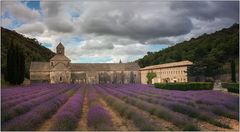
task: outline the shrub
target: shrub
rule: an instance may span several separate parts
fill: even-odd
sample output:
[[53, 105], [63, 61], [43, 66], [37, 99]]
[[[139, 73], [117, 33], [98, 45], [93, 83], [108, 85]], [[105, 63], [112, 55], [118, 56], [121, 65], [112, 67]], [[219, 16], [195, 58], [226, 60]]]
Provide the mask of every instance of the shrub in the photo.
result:
[[191, 82], [189, 83], [156, 83], [154, 84], [155, 88], [165, 89], [172, 90], [179, 90], [183, 91], [192, 90], [212, 90], [213, 88], [213, 83], [207, 82]]
[[239, 83], [222, 83], [222, 87], [225, 88], [227, 88], [229, 92], [238, 93], [239, 93]]

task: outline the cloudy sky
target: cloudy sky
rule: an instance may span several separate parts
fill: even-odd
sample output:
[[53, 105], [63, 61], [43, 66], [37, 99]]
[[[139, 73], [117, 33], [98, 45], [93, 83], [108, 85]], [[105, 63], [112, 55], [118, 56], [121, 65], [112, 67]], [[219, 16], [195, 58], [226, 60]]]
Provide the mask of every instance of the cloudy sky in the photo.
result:
[[95, 0], [85, 1], [70, 1], [66, 2], [57, 1], [43, 0], [41, 1], [1, 1], [1, 25], [6, 28], [14, 30], [27, 36], [35, 38], [45, 46], [55, 52], [56, 45], [60, 42], [64, 44], [66, 51], [66, 55], [74, 62], [88, 63], [107, 62], [119, 62], [120, 58], [124, 62], [130, 62], [142, 57], [149, 51], [154, 52], [191, 38], [196, 37], [204, 33], [211, 33], [226, 27], [228, 27], [235, 23], [239, 23], [239, 1], [232, 2], [202, 1], [204, 2], [190, 1], [183, 2], [179, 1], [163, 1], [157, 0], [153, 1], [149, 0], [108, 0], [100, 2]]

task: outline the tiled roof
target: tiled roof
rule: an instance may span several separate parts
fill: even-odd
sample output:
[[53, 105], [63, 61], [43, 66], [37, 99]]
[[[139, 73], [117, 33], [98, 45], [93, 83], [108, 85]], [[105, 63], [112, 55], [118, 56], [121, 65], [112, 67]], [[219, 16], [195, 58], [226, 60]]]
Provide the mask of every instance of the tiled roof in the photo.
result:
[[64, 47], [62, 43], [61, 42], [56, 46], [59, 47]]
[[64, 60], [69, 61], [70, 61], [70, 59], [64, 55], [60, 54], [56, 54], [53, 58], [50, 59], [50, 61], [54, 61], [52, 60], [57, 61], [55, 60], [62, 61], [66, 61]]
[[49, 62], [31, 62], [30, 69], [30, 71], [49, 71], [50, 67]]
[[[140, 68], [137, 63], [71, 63], [70, 66], [70, 70], [73, 71], [138, 71]], [[30, 67], [30, 71], [48, 71], [50, 70], [50, 66], [49, 62], [32, 62]]]
[[142, 70], [148, 70], [155, 69], [166, 68], [171, 67], [184, 66], [188, 66], [194, 64], [190, 61], [186, 60], [184, 61], [183, 61], [168, 63], [162, 64], [149, 66], [139, 69]]
[[140, 67], [135, 63], [71, 63], [71, 71], [123, 71], [121, 70], [125, 71], [130, 70], [128, 71], [134, 70], [135, 70], [135, 71], [140, 69]]

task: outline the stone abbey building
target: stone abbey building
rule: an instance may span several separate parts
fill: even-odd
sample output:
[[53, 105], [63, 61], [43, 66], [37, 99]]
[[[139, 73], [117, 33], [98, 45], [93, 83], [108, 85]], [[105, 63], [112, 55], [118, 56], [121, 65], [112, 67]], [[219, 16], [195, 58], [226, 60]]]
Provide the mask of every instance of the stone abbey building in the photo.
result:
[[166, 83], [173, 82], [171, 83], [178, 82], [188, 82], [189, 80], [188, 74], [187, 73], [188, 67], [192, 65], [193, 63], [189, 61], [186, 60], [186, 61], [175, 62], [162, 64], [149, 66], [145, 67], [140, 69], [141, 79], [141, 83], [146, 84], [147, 82], [147, 78], [146, 76], [148, 72], [152, 72], [156, 74], [156, 77], [152, 79], [152, 83]]
[[148, 72], [152, 72], [156, 73], [156, 77], [152, 79], [152, 83], [157, 83], [180, 82], [188, 82], [188, 76], [187, 74], [188, 66], [192, 65], [192, 62], [188, 61], [184, 61], [169, 63], [150, 66], [145, 67], [140, 69], [137, 63], [71, 63], [70, 59], [64, 55], [64, 47], [60, 42], [56, 48], [56, 55], [50, 59], [50, 62], [32, 62], [30, 68], [30, 79], [32, 83], [37, 82], [63, 83], [78, 83], [97, 84], [101, 84], [108, 83], [117, 84], [138, 83], [147, 84], [147, 76], [146, 78]]
[[52, 59], [51, 57], [50, 62], [32, 62], [30, 68], [30, 77], [31, 83], [38, 82], [62, 83], [80, 83], [97, 84], [108, 83], [119, 84], [136, 83], [140, 83], [140, 74], [139, 70], [140, 68], [137, 63], [71, 63], [71, 60], [67, 57], [65, 56], [64, 51], [64, 47], [60, 42], [56, 48], [56, 54]]

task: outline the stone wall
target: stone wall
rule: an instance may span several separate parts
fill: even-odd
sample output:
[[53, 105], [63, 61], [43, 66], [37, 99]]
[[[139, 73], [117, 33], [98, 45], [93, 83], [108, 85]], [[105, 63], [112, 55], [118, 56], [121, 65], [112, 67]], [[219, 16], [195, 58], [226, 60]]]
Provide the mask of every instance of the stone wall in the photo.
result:
[[45, 71], [33, 71], [35, 72], [30, 72], [31, 83], [32, 82], [49, 82], [50, 79], [49, 76], [50, 75], [48, 71], [44, 72]]
[[80, 83], [97, 84], [108, 84], [106, 83], [115, 84], [121, 84], [136, 83], [140, 83], [140, 80], [139, 71], [87, 71], [83, 72], [83, 71], [81, 72], [72, 72], [71, 75], [71, 82], [74, 83]]
[[50, 79], [51, 81], [49, 82], [54, 83], [70, 83], [71, 77], [71, 72], [69, 71], [51, 71], [50, 74]]
[[147, 84], [147, 77], [146, 77], [148, 72], [152, 72], [156, 73], [156, 77], [152, 79], [152, 83], [158, 83], [175, 82], [188, 82], [187, 70], [187, 66], [179, 66], [177, 67], [161, 68], [149, 70], [142, 70], [141, 73], [141, 83], [146, 84]]

